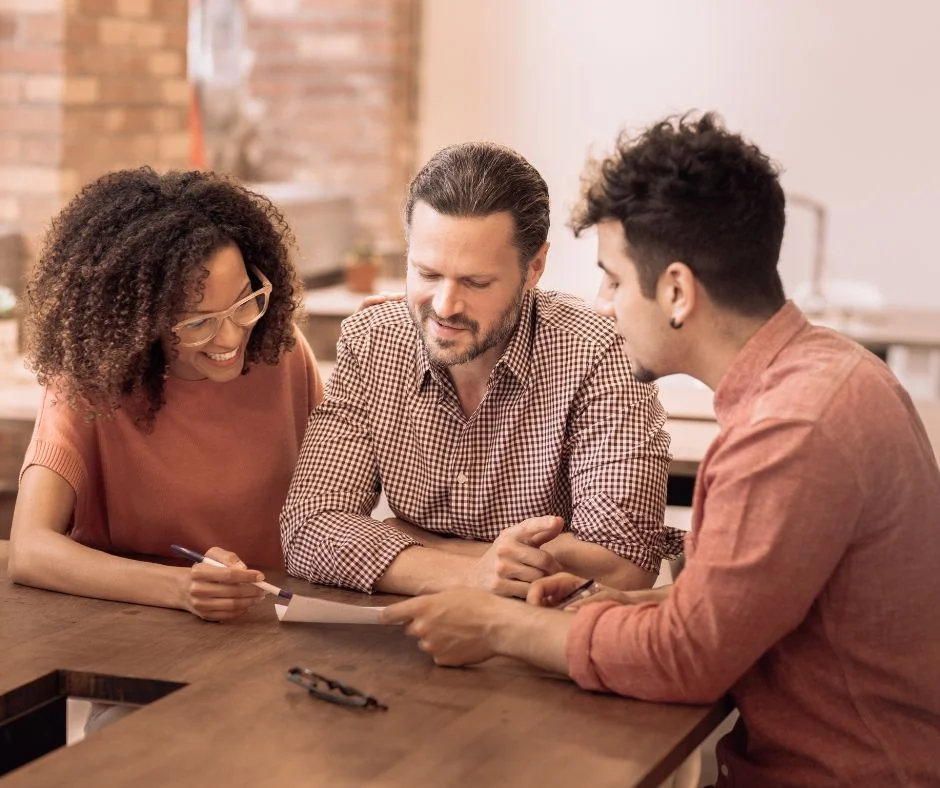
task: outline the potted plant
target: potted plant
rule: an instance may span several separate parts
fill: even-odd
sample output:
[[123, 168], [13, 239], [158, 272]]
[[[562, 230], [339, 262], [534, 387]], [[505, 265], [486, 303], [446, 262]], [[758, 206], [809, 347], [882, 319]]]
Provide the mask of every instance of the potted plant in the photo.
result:
[[355, 245], [346, 256], [345, 263], [345, 278], [347, 289], [354, 293], [367, 294], [375, 291], [376, 281], [381, 272], [382, 262], [380, 256], [376, 253], [371, 240], [364, 240]]

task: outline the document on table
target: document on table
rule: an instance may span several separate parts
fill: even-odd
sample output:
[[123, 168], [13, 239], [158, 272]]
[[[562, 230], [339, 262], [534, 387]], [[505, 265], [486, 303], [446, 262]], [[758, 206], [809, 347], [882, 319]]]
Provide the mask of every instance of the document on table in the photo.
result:
[[287, 605], [275, 604], [276, 612], [280, 622], [369, 624], [379, 624], [379, 614], [385, 607], [369, 607], [333, 602], [295, 594]]

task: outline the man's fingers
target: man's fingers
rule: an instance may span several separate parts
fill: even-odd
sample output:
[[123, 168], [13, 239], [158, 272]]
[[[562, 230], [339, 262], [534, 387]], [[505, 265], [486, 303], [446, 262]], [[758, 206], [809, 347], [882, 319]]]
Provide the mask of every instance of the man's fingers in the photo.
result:
[[381, 624], [394, 625], [406, 624], [412, 620], [423, 606], [423, 599], [419, 597], [394, 604], [387, 607], [379, 613], [379, 620]]
[[498, 554], [502, 560], [512, 565], [518, 565], [530, 568], [536, 572], [534, 576], [529, 573], [524, 577], [514, 573], [515, 566], [503, 576], [512, 576], [531, 582], [543, 576], [554, 574], [560, 570], [560, 566], [553, 556], [537, 547], [533, 547], [516, 542], [505, 544]]
[[494, 585], [491, 591], [499, 596], [520, 598], [525, 599], [531, 583], [510, 579], [500, 579]]
[[585, 579], [569, 573], [562, 572], [539, 580], [532, 584], [526, 597], [526, 601], [530, 604], [550, 607], [555, 606], [584, 583]]
[[516, 540], [533, 547], [539, 547], [558, 536], [562, 531], [564, 524], [563, 518], [553, 516], [544, 516], [526, 520], [520, 523]]

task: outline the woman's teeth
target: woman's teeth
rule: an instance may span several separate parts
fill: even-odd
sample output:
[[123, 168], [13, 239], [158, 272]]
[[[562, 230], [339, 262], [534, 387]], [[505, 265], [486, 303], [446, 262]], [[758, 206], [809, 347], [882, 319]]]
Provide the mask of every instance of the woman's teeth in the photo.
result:
[[227, 361], [233, 359], [237, 355], [238, 347], [224, 354], [205, 353], [210, 359], [214, 361], [221, 362]]

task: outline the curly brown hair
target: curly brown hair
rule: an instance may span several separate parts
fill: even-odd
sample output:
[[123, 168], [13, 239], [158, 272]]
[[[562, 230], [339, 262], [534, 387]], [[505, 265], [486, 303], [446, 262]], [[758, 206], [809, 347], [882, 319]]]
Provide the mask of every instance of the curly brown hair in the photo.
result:
[[648, 298], [653, 298], [658, 279], [670, 262], [680, 260], [689, 265], [716, 303], [745, 315], [771, 315], [786, 301], [777, 266], [785, 224], [785, 200], [777, 167], [760, 149], [737, 134], [726, 131], [718, 115], [709, 112], [698, 118], [689, 113], [661, 120], [636, 137], [622, 133], [611, 156], [589, 162], [582, 180], [581, 203], [574, 209], [569, 225], [576, 235], [604, 220], [617, 220], [623, 227], [629, 254], [637, 266], [642, 292]]
[[201, 298], [208, 271], [202, 266], [217, 250], [236, 243], [247, 266], [255, 265], [273, 284], [267, 311], [256, 325], [246, 346], [244, 375], [253, 363], [277, 364], [282, 352], [294, 347], [293, 316], [301, 302], [301, 290], [289, 253], [295, 239], [280, 212], [266, 197], [253, 193], [229, 177], [202, 171], [158, 173], [148, 167], [109, 173], [84, 188], [53, 220], [27, 285], [26, 356], [41, 385], [55, 384], [74, 407], [81, 403], [92, 416], [112, 413], [118, 407], [132, 407], [136, 423], [149, 431], [164, 400], [164, 384], [168, 361], [161, 342], [186, 305]]

